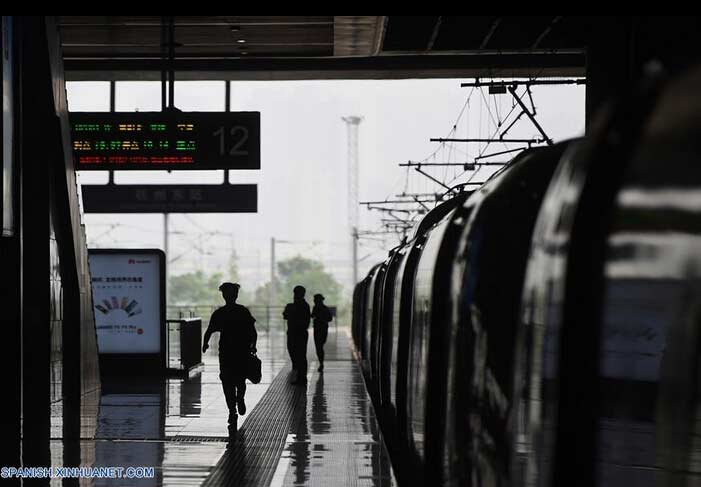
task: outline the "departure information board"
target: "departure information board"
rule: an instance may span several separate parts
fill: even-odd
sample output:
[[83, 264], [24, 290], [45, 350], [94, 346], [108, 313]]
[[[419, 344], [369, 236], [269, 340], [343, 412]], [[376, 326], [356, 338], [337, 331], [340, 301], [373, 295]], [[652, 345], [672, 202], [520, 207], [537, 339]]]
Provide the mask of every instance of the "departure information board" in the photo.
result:
[[78, 170], [200, 170], [223, 169], [260, 169], [260, 112], [188, 112], [168, 111], [164, 112], [74, 112], [70, 114], [73, 145]]

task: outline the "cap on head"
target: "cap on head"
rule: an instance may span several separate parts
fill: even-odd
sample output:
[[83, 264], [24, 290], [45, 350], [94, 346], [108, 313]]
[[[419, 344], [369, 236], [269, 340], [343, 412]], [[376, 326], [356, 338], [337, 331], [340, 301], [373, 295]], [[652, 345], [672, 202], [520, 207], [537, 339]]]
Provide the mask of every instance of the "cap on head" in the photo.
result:
[[324, 297], [322, 294], [315, 294], [314, 296], [314, 300], [317, 300], [324, 301], [325, 298]]
[[218, 289], [223, 292], [230, 292], [234, 291], [238, 292], [240, 285], [237, 283], [225, 282], [220, 285]]

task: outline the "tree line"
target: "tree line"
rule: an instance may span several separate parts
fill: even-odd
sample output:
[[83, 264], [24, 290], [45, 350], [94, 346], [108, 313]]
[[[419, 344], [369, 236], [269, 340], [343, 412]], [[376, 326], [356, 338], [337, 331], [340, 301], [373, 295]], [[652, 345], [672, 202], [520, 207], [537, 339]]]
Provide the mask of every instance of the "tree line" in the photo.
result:
[[[270, 281], [253, 289], [240, 279], [235, 254], [233, 254], [226, 272], [205, 273], [201, 270], [169, 277], [169, 305], [216, 305], [222, 303], [218, 287], [224, 281], [237, 282], [242, 285], [238, 302], [247, 306], [259, 306], [264, 307], [269, 305]], [[283, 306], [291, 300], [293, 286], [302, 285], [307, 289], [309, 302], [315, 293], [321, 293], [325, 296], [327, 305], [343, 307], [341, 285], [334, 276], [325, 270], [323, 263], [306, 257], [297, 256], [277, 262], [275, 306]]]

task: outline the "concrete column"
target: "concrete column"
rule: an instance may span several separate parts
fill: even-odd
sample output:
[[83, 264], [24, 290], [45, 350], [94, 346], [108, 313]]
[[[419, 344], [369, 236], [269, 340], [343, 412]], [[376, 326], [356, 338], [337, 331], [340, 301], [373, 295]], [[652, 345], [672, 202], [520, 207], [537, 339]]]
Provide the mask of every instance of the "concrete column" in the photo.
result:
[[[20, 77], [21, 75], [21, 119], [19, 136], [20, 146], [21, 199], [20, 222], [22, 229], [22, 344], [23, 362], [22, 394], [23, 424], [23, 464], [31, 466], [50, 465], [49, 441], [50, 429], [50, 354], [51, 350], [50, 317], [50, 254], [49, 250], [50, 228], [50, 175], [51, 159], [56, 145], [53, 138], [58, 136], [53, 129], [55, 125], [49, 122], [56, 119], [51, 88], [51, 75], [48, 54], [45, 22], [44, 17], [22, 17]], [[41, 130], [48, 124], [49, 131]]]

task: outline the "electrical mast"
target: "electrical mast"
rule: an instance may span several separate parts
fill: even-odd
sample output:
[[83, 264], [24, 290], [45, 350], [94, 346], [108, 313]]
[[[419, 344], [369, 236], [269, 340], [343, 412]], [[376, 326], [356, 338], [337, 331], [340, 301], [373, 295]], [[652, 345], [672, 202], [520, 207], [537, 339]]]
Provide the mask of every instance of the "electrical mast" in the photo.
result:
[[347, 155], [348, 177], [348, 216], [351, 240], [352, 256], [352, 281], [351, 292], [358, 281], [358, 260], [357, 256], [358, 244], [358, 182], [359, 176], [358, 153], [358, 128], [363, 118], [358, 116], [348, 116], [341, 119], [346, 123], [347, 133]]

